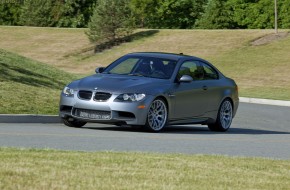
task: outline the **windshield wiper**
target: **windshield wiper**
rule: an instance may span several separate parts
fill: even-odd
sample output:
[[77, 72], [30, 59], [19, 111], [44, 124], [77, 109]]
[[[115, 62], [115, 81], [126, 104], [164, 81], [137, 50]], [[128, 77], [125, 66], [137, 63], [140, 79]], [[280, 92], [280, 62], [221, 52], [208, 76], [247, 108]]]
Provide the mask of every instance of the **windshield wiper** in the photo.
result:
[[127, 75], [132, 76], [139, 76], [143, 77], [145, 76], [140, 73], [131, 73]]

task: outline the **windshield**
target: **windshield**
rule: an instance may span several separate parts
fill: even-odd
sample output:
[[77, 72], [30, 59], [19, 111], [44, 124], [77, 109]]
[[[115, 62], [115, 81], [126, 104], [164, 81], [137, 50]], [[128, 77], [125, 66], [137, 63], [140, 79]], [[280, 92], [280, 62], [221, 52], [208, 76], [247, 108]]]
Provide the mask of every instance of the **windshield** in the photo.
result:
[[152, 57], [123, 57], [112, 64], [107, 68], [106, 69], [103, 73], [113, 74], [130, 75], [148, 77], [164, 79], [168, 79], [171, 78], [177, 62], [173, 60], [164, 59]]

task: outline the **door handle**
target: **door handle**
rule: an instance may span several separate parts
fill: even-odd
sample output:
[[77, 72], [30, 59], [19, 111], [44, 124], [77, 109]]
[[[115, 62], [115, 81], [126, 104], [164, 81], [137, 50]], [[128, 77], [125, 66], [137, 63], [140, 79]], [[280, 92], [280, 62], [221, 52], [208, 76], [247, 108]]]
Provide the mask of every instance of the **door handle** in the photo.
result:
[[203, 86], [202, 88], [203, 90], [207, 90], [209, 88], [207, 86]]

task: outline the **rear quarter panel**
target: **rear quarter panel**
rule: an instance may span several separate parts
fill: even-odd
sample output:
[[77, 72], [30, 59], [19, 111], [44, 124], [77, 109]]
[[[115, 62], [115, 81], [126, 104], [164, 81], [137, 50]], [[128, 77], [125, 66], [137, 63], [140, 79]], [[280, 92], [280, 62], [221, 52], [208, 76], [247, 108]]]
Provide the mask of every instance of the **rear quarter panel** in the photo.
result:
[[234, 116], [236, 112], [238, 107], [238, 103], [239, 101], [237, 87], [235, 82], [231, 79], [224, 77], [223, 77], [218, 80], [215, 80], [207, 81], [208, 89], [208, 93], [210, 94], [208, 102], [208, 111], [205, 116], [214, 119], [218, 118], [217, 117], [218, 111], [220, 106], [223, 101], [227, 98], [231, 99], [233, 106]]

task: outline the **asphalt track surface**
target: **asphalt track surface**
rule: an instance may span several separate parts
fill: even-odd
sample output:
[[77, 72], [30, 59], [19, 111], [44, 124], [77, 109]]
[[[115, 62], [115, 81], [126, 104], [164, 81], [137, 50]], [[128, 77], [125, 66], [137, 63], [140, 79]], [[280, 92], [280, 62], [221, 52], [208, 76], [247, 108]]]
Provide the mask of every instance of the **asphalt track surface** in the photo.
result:
[[123, 151], [146, 152], [174, 153], [197, 154], [214, 154], [234, 156], [259, 157], [264, 157], [278, 159], [290, 159], [290, 107], [286, 107], [241, 103], [237, 114], [229, 131], [224, 133], [212, 132], [208, 130], [206, 126], [197, 125], [177, 126], [169, 126], [166, 130], [161, 133], [150, 133], [137, 129], [133, 129], [129, 127], [116, 127], [111, 125], [93, 124], [88, 124], [83, 128], [70, 128], [60, 124], [27, 124], [0, 123], [0, 147], [45, 148], [67, 150], [92, 151]]

